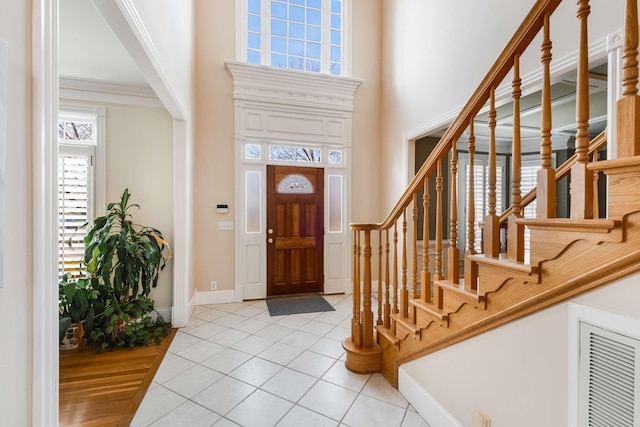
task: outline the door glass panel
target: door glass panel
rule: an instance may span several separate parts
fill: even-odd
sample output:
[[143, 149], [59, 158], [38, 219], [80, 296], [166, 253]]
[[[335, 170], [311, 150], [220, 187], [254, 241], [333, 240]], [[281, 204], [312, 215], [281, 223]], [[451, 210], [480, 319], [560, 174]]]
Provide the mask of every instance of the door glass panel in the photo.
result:
[[328, 189], [329, 217], [329, 232], [342, 232], [342, 177], [338, 176], [330, 175], [328, 181], [329, 188]]
[[301, 175], [293, 174], [295, 175], [289, 175], [282, 179], [278, 185], [277, 189], [277, 193], [309, 194], [314, 194], [313, 186], [309, 180], [305, 177]]
[[260, 172], [254, 171], [248, 171], [246, 174], [246, 205], [247, 209], [246, 214], [246, 229], [247, 233], [257, 233], [261, 232], [261, 176]]

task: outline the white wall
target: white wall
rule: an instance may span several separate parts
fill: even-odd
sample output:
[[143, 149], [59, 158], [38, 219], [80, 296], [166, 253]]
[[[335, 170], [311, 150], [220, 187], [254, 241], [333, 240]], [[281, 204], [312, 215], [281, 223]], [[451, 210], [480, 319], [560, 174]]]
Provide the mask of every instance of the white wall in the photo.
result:
[[[462, 108], [535, 2], [531, 0], [522, 1], [492, 0], [473, 2], [462, 0], [440, 1], [398, 0], [383, 3], [382, 98], [382, 157], [386, 162], [383, 168], [386, 179], [382, 181], [382, 207], [385, 212], [394, 205], [404, 188], [406, 166], [402, 158], [402, 135], [449, 112]], [[578, 37], [575, 2], [565, 1], [558, 8], [551, 21], [552, 53], [555, 61], [577, 50]], [[589, 40], [599, 40], [623, 26], [623, 2], [597, 2], [591, 1]], [[540, 38], [532, 42], [530, 50], [521, 60], [521, 74], [526, 75], [534, 65], [539, 68]]]
[[[569, 371], [570, 367], [569, 352], [569, 301], [552, 307], [401, 366], [411, 377], [419, 383], [449, 412], [465, 426], [471, 426], [471, 409], [475, 407], [490, 416], [493, 427], [564, 427], [568, 426]], [[640, 319], [637, 303], [640, 295], [637, 284], [640, 274], [635, 274], [617, 282], [597, 289], [572, 300], [577, 303], [624, 315], [636, 319]], [[399, 388], [403, 390], [402, 382]]]
[[4, 288], [0, 289], [0, 323], [6, 326], [0, 332], [2, 347], [0, 354], [0, 414], [2, 426], [31, 426], [32, 363], [31, 358], [33, 336], [32, 307], [33, 288], [31, 266], [34, 261], [30, 255], [32, 251], [31, 180], [31, 147], [32, 143], [31, 98], [31, 2], [12, 2], [2, 1], [0, 5], [0, 37], [8, 42], [9, 57], [8, 82], [8, 123], [5, 171], [8, 185], [5, 196], [7, 204], [4, 227], [5, 235], [4, 247], [5, 259], [4, 268], [0, 273], [4, 278]]
[[194, 27], [195, 23], [194, 12], [194, 0], [132, 0], [136, 10], [141, 18], [155, 48], [161, 69], [165, 76], [170, 87], [174, 90], [178, 100], [188, 114], [192, 112], [194, 77]]
[[[107, 182], [106, 195], [107, 203], [119, 201], [123, 191], [127, 187], [131, 194], [130, 203], [140, 204], [140, 208], [131, 210], [134, 223], [153, 227], [161, 231], [170, 245], [173, 241], [173, 170], [172, 119], [165, 110], [128, 107], [107, 106]], [[160, 273], [158, 287], [152, 291], [150, 296], [155, 302], [156, 309], [172, 307], [173, 259], [167, 263], [167, 268]]]

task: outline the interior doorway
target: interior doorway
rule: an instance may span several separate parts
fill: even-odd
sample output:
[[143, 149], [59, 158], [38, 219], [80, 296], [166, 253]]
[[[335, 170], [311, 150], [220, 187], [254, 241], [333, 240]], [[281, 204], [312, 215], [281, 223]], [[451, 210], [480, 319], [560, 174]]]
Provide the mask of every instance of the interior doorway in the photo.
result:
[[273, 296], [306, 293], [323, 292], [324, 288], [323, 265], [324, 232], [324, 169], [303, 167], [267, 165], [267, 297]]

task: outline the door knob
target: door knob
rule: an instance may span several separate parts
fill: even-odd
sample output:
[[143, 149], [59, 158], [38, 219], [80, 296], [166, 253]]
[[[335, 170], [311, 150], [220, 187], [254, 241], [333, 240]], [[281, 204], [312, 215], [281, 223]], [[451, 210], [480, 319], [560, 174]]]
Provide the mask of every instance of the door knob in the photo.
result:
[[267, 242], [270, 244], [273, 243], [273, 238], [268, 238]]
[[268, 229], [268, 234], [273, 234], [274, 230], [271, 228]]

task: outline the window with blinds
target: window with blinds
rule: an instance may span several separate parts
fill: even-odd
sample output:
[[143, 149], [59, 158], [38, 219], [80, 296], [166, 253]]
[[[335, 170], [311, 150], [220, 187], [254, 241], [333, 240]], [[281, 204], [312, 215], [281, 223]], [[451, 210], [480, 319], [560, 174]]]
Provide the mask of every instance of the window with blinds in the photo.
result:
[[[482, 232], [480, 225], [488, 213], [489, 183], [489, 159], [487, 154], [475, 154], [473, 171], [474, 181], [474, 212], [475, 216], [474, 227], [475, 236], [474, 243], [477, 252], [482, 252], [481, 244]], [[458, 244], [460, 248], [466, 249], [468, 230], [467, 217], [468, 219], [468, 210], [469, 176], [470, 172], [469, 157], [467, 153], [459, 153], [459, 176], [458, 207], [464, 207], [462, 215], [459, 215], [458, 230], [459, 240]], [[506, 197], [504, 192], [506, 187], [505, 182], [506, 156], [497, 156], [496, 163], [496, 214], [499, 215], [504, 211]]]
[[94, 185], [93, 161], [95, 154], [95, 121], [85, 117], [79, 118], [67, 117], [59, 120], [58, 191], [58, 215], [59, 277], [66, 273], [77, 275], [81, 268], [84, 252], [84, 245], [83, 240], [87, 230], [77, 228], [92, 218]]

